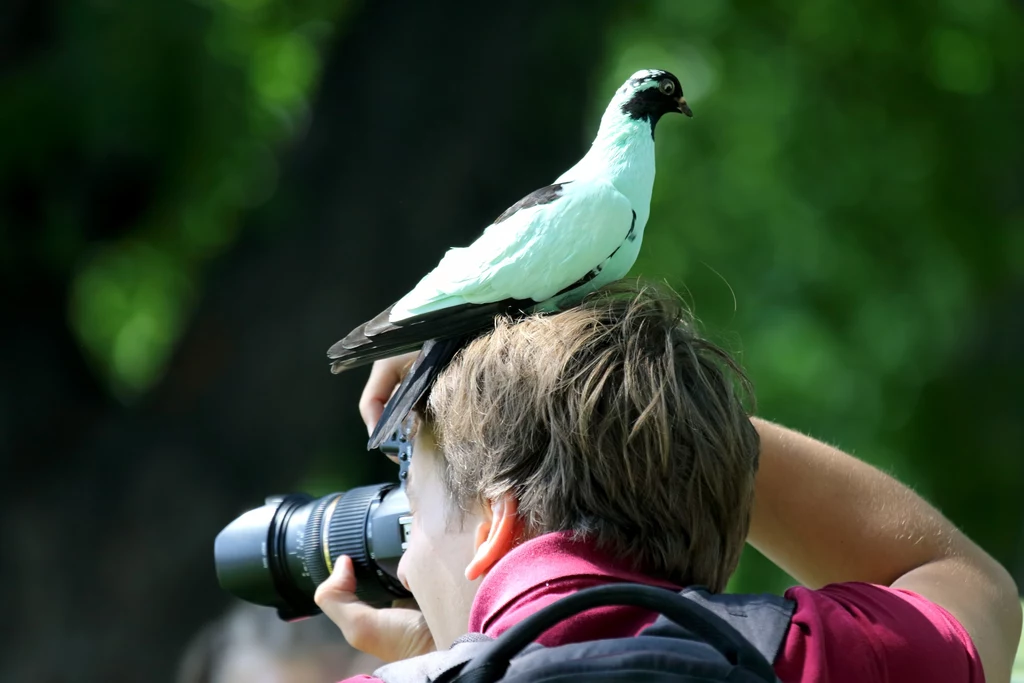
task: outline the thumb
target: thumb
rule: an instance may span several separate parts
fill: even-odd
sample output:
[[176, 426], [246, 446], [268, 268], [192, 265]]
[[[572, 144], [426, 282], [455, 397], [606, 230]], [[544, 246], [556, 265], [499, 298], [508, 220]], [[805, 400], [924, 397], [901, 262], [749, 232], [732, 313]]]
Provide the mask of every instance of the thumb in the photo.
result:
[[354, 599], [356, 587], [356, 578], [353, 563], [350, 557], [345, 555], [339, 555], [335, 561], [335, 565], [330, 577], [317, 587], [316, 596], [322, 592], [333, 597], [344, 597], [350, 593]]
[[348, 643], [357, 649], [377, 657], [387, 663], [433, 650], [433, 639], [421, 613], [412, 609], [378, 609], [361, 602], [355, 594], [356, 579], [351, 559], [346, 556], [339, 556], [333, 574], [317, 588], [314, 600], [320, 608], [341, 630]]
[[338, 557], [334, 571], [317, 589], [314, 596], [314, 601], [326, 615], [340, 627], [346, 639], [355, 647], [359, 648], [356, 641], [364, 637], [371, 638], [374, 625], [373, 616], [376, 610], [360, 601], [356, 595], [356, 578], [351, 558], [343, 555]]

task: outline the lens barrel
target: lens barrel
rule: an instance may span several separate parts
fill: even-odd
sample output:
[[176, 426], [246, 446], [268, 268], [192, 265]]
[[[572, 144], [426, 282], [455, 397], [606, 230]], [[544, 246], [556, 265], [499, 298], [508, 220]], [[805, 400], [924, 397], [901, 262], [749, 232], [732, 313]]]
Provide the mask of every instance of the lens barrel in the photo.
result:
[[226, 526], [216, 537], [214, 552], [217, 575], [221, 587], [245, 601], [276, 607], [281, 618], [291, 620], [319, 613], [313, 597], [317, 586], [329, 577], [340, 554], [351, 556], [357, 579], [356, 595], [363, 601], [374, 606], [386, 606], [396, 599], [410, 596], [397, 579], [397, 566], [407, 542], [410, 522], [408, 501], [402, 487], [392, 484], [377, 484], [332, 494], [316, 499], [302, 493], [267, 498], [264, 506], [248, 511]]

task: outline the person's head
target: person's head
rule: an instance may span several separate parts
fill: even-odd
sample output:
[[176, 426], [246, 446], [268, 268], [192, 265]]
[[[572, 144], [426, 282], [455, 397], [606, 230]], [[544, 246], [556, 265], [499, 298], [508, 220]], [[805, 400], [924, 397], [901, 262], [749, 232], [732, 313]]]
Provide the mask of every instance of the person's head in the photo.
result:
[[561, 313], [497, 321], [494, 330], [467, 345], [438, 378], [422, 411], [411, 468], [410, 489], [414, 523], [409, 546], [399, 566], [400, 576], [417, 599], [440, 648], [465, 631], [477, 580], [520, 541], [553, 531], [567, 531], [650, 576], [721, 591], [736, 566], [748, 531], [759, 443], [741, 400], [749, 395], [745, 376], [726, 353], [698, 336], [678, 297], [651, 289], [620, 286], [593, 294], [579, 306]]
[[337, 627], [323, 615], [291, 623], [281, 622], [274, 609], [240, 602], [234, 604], [222, 617], [207, 626], [193, 638], [180, 662], [176, 678], [177, 683], [319, 683], [338, 680], [362, 673], [369, 673], [382, 664], [379, 660], [354, 649], [345, 641]]

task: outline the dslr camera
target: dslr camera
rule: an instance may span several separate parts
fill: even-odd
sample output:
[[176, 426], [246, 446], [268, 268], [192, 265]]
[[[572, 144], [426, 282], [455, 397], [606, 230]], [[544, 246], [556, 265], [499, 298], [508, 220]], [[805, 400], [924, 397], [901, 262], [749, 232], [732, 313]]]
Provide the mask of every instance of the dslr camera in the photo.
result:
[[264, 505], [244, 513], [225, 527], [216, 537], [214, 550], [216, 573], [221, 587], [237, 597], [252, 603], [275, 607], [280, 618], [290, 621], [320, 613], [313, 599], [317, 586], [329, 577], [339, 556], [348, 555], [352, 560], [357, 580], [356, 595], [364, 602], [377, 607], [389, 606], [395, 599], [411, 597], [397, 578], [397, 568], [408, 541], [412, 520], [404, 485], [412, 455], [411, 422], [407, 420], [379, 449], [399, 461], [399, 482], [365, 486], [316, 498], [302, 493], [267, 497]]

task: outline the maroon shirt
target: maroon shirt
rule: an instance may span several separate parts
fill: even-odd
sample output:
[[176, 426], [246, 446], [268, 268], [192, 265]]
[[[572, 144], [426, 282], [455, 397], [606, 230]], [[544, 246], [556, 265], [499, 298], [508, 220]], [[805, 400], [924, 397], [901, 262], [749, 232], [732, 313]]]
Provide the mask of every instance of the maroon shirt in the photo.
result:
[[[931, 683], [984, 683], [979, 655], [966, 631], [949, 612], [915, 593], [866, 583], [841, 583], [814, 590], [796, 586], [784, 594], [797, 604], [790, 627], [773, 667], [782, 683], [844, 683], [924, 681]], [[531, 540], [516, 548], [498, 562], [482, 581], [470, 614], [469, 631], [496, 637], [523, 619], [560, 598], [588, 587], [626, 581], [680, 590], [677, 586], [628, 571], [584, 543], [572, 541], [567, 533], [552, 533]], [[631, 607], [602, 607], [577, 615], [548, 630], [537, 642], [550, 646], [604, 638], [633, 636], [656, 619], [655, 614]], [[348, 678], [346, 683], [378, 681], [370, 676]]]

